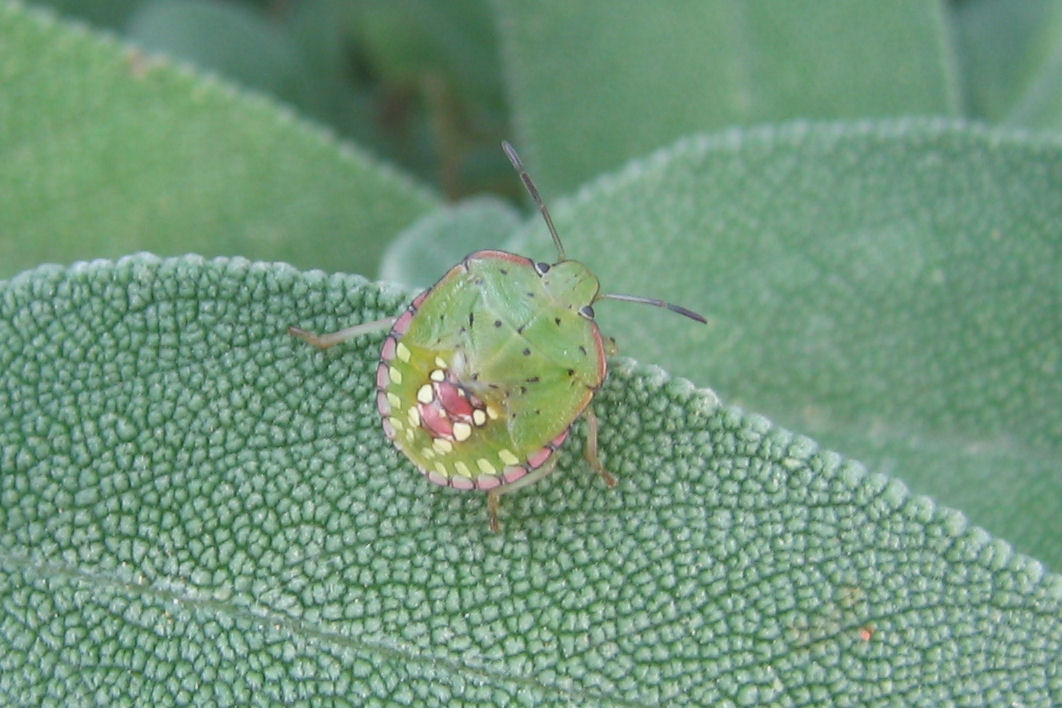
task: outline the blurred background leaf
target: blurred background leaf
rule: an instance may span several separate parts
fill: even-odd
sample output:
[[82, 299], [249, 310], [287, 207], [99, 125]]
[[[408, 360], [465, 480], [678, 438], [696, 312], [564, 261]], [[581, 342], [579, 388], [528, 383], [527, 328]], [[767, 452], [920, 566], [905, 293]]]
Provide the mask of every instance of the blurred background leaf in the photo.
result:
[[589, 2], [496, 0], [517, 133], [531, 163], [545, 184], [567, 190], [632, 156], [643, 154], [688, 133], [736, 125], [801, 118], [825, 119], [920, 114], [950, 115], [956, 111], [955, 77], [947, 58], [946, 28], [939, 1], [910, 0], [882, 3], [823, 0], [812, 3], [781, 3], [768, 0], [692, 3]]
[[1062, 4], [1049, 0], [1025, 0], [1018, 2], [1003, 0], [971, 0], [957, 5], [954, 19], [958, 54], [962, 61], [962, 87], [967, 115], [982, 120], [1036, 128], [1059, 129], [1062, 125]]
[[337, 143], [331, 135], [258, 98], [240, 95], [228, 85], [205, 79], [167, 61], [21, 11], [17, 5], [1, 3], [0, 12], [0, 261], [6, 276], [40, 261], [111, 256], [142, 249], [165, 253], [250, 253], [257, 257], [310, 265], [329, 263], [354, 270], [373, 270], [390, 237], [437, 203], [428, 191], [358, 148]]
[[382, 279], [423, 288], [429, 287], [465, 255], [478, 250], [499, 248], [499, 239], [516, 231], [522, 224], [522, 217], [510, 204], [494, 197], [469, 197], [455, 206], [434, 211], [403, 232], [389, 247], [381, 264], [380, 275]]
[[779, 3], [770, 0], [642, 3], [593, 0], [523, 3], [510, 0], [299, 0], [37, 0], [64, 12], [123, 34], [146, 49], [165, 53], [221, 73], [239, 84], [263, 90], [431, 183], [453, 199], [487, 189], [521, 198], [496, 147], [501, 138], [515, 141], [547, 192], [562, 191], [688, 133], [733, 126], [795, 119], [840, 119], [926, 115], [970, 118], [1038, 128], [1057, 127], [1062, 119], [1058, 96], [1062, 66], [1062, 7], [1051, 0], [922, 0]]

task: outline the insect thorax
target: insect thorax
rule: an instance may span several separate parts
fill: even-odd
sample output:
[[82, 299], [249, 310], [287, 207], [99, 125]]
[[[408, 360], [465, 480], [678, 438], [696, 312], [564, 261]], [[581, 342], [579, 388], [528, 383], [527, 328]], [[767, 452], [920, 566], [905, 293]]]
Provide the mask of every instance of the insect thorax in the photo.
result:
[[558, 306], [568, 306], [577, 311], [582, 307], [591, 305], [597, 296], [600, 288], [598, 279], [585, 265], [578, 261], [566, 260], [553, 265], [541, 277], [543, 286]]

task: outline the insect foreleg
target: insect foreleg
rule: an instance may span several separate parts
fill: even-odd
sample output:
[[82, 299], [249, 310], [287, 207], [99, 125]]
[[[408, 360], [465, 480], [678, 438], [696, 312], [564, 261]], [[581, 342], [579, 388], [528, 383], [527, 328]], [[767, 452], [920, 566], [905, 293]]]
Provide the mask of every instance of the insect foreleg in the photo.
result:
[[359, 324], [330, 333], [318, 334], [293, 326], [288, 328], [289, 334], [300, 338], [320, 349], [325, 349], [363, 334], [389, 329], [393, 326], [397, 318], [391, 317]]

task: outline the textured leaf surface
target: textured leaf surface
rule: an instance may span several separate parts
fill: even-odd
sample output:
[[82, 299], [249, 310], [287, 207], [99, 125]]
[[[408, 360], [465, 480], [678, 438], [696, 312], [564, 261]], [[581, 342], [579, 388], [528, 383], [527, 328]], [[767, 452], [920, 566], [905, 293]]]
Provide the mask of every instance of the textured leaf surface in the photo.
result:
[[958, 93], [949, 55], [948, 31], [938, 1], [904, 0], [884, 3], [819, 0], [813, 3], [782, 3], [771, 0], [623, 3], [621, 11], [609, 0], [583, 2], [495, 0], [517, 136], [529, 162], [546, 187], [567, 189], [688, 133], [791, 118], [822, 119], [956, 113]]
[[[686, 140], [588, 186], [573, 201], [554, 204], [555, 219], [571, 256], [592, 264], [606, 290], [660, 296], [704, 311], [712, 326], [692, 329], [682, 318], [660, 316], [635, 306], [605, 303], [596, 309], [604, 330], [616, 337], [624, 354], [656, 363], [767, 414], [955, 506], [1036, 557], [1062, 569], [1062, 379], [1059, 375], [1062, 347], [1062, 142], [924, 121], [856, 125], [798, 126]], [[519, 252], [550, 255], [545, 228], [537, 219], [510, 245]]]
[[230, 87], [192, 74], [188, 70], [0, 0], [0, 275], [10, 276], [22, 268], [45, 261], [117, 255], [143, 249], [169, 253], [234, 254], [372, 272], [389, 238], [436, 204], [433, 198], [412, 182], [284, 112], [262, 98], [238, 93]]
[[0, 689], [10, 703], [247, 702], [334, 698], [346, 704], [424, 702], [614, 705], [868, 702], [1042, 704], [1062, 701], [1062, 581], [950, 512], [756, 417], [718, 404], [711, 392], [620, 361], [600, 397], [604, 456], [623, 481], [611, 492], [581, 466], [574, 440], [553, 477], [505, 500], [505, 533], [489, 534], [481, 496], [433, 487], [389, 448], [380, 430], [371, 394], [379, 338], [367, 337], [323, 353], [285, 335], [289, 323], [325, 328], [398, 311], [405, 295], [368, 286], [363, 280], [245, 262], [140, 257], [32, 271], [0, 286]]

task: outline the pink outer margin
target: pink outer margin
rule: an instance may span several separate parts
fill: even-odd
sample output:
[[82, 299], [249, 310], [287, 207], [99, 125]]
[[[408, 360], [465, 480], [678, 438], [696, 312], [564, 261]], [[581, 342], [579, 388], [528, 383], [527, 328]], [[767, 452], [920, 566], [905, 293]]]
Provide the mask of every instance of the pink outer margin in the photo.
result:
[[[528, 464], [507, 466], [503, 470], [501, 475], [481, 475], [475, 478], [470, 478], [461, 476], [445, 477], [436, 471], [417, 466], [430, 481], [441, 486], [447, 486], [462, 490], [478, 489], [486, 491], [507, 485], [516, 482], [545, 463], [566, 439], [570, 429], [566, 429], [543, 447], [528, 457]], [[388, 427], [385, 423], [385, 433]]]
[[471, 254], [464, 259], [463, 264], [471, 260], [481, 260], [498, 259], [525, 265], [533, 266], [533, 261], [523, 256], [503, 251], [495, 250], [482, 250]]

